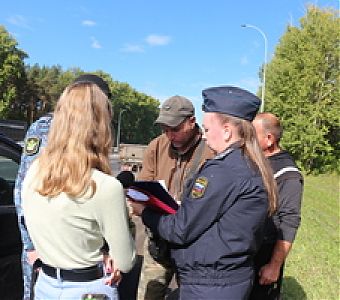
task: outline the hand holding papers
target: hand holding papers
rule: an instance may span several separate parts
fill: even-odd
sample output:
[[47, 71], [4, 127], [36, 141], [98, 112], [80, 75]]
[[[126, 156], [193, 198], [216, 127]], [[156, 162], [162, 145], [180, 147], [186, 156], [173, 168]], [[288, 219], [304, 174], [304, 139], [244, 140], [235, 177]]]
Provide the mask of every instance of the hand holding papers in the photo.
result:
[[131, 187], [127, 191], [127, 196], [135, 201], [141, 201], [147, 205], [163, 213], [167, 213], [171, 214], [175, 213], [178, 208], [178, 204], [164, 188], [158, 181], [135, 181]]

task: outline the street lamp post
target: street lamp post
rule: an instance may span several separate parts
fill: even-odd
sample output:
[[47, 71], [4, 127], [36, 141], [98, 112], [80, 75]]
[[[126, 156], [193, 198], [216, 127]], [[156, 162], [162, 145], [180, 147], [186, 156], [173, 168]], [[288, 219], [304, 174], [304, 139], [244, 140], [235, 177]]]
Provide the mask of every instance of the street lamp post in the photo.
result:
[[125, 113], [126, 109], [121, 109], [119, 113], [118, 120], [117, 136], [116, 138], [117, 152], [118, 154], [119, 152], [120, 139], [121, 123], [121, 118], [124, 111]]
[[265, 34], [261, 29], [256, 26], [249, 24], [244, 24], [240, 26], [246, 28], [252, 28], [259, 32], [262, 36], [264, 40], [264, 63], [263, 70], [262, 89], [262, 94], [261, 99], [262, 101], [260, 109], [260, 112], [263, 112], [264, 108], [265, 99], [265, 93], [266, 77], [266, 73], [267, 55], [267, 38]]

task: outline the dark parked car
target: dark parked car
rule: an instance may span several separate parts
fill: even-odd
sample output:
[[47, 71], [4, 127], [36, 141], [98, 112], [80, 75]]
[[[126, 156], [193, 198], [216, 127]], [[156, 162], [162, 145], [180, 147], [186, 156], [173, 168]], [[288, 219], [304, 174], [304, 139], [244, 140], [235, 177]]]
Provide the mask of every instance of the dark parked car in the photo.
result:
[[22, 246], [16, 211], [15, 210], [13, 195], [15, 181], [19, 166], [22, 147], [12, 140], [1, 134], [0, 135], [0, 299], [8, 299], [13, 300], [18, 299], [22, 299], [23, 293], [23, 288], [21, 264], [21, 258]]

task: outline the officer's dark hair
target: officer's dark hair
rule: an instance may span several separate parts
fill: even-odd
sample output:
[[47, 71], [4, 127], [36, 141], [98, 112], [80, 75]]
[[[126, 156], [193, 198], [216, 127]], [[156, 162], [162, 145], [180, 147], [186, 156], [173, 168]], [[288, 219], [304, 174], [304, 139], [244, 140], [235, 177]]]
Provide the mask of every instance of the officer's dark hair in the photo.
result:
[[91, 73], [87, 74], [83, 74], [76, 78], [73, 82], [73, 84], [80, 83], [93, 83], [97, 85], [109, 99], [110, 99], [112, 95], [108, 84], [103, 78], [95, 74], [89, 74]]
[[268, 194], [269, 208], [268, 210], [270, 215], [274, 213], [276, 209], [277, 205], [277, 189], [272, 170], [267, 159], [265, 157], [256, 137], [256, 132], [253, 126], [250, 121], [246, 120], [236, 117], [225, 114], [216, 113], [222, 124], [229, 123], [233, 125], [237, 128], [240, 139], [240, 144], [244, 154], [258, 169], [261, 174], [264, 184]]

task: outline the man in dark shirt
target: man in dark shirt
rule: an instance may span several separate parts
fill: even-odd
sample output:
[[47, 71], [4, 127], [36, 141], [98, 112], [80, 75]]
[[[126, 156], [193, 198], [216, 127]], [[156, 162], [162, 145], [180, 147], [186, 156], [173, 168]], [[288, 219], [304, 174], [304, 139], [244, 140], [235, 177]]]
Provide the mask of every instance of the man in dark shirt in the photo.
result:
[[281, 149], [279, 144], [282, 133], [282, 128], [279, 120], [274, 114], [268, 113], [261, 113], [256, 116], [253, 122], [260, 145], [265, 155], [269, 160], [278, 186], [279, 200], [276, 213], [272, 217], [267, 219], [264, 240], [263, 244], [255, 258], [255, 262], [256, 276], [253, 289], [249, 299], [254, 300], [280, 299], [283, 274], [283, 269], [285, 260], [292, 246], [298, 228], [300, 224], [301, 214], [300, 215], [303, 186], [303, 179], [302, 175], [296, 166], [291, 156], [285, 151]]

